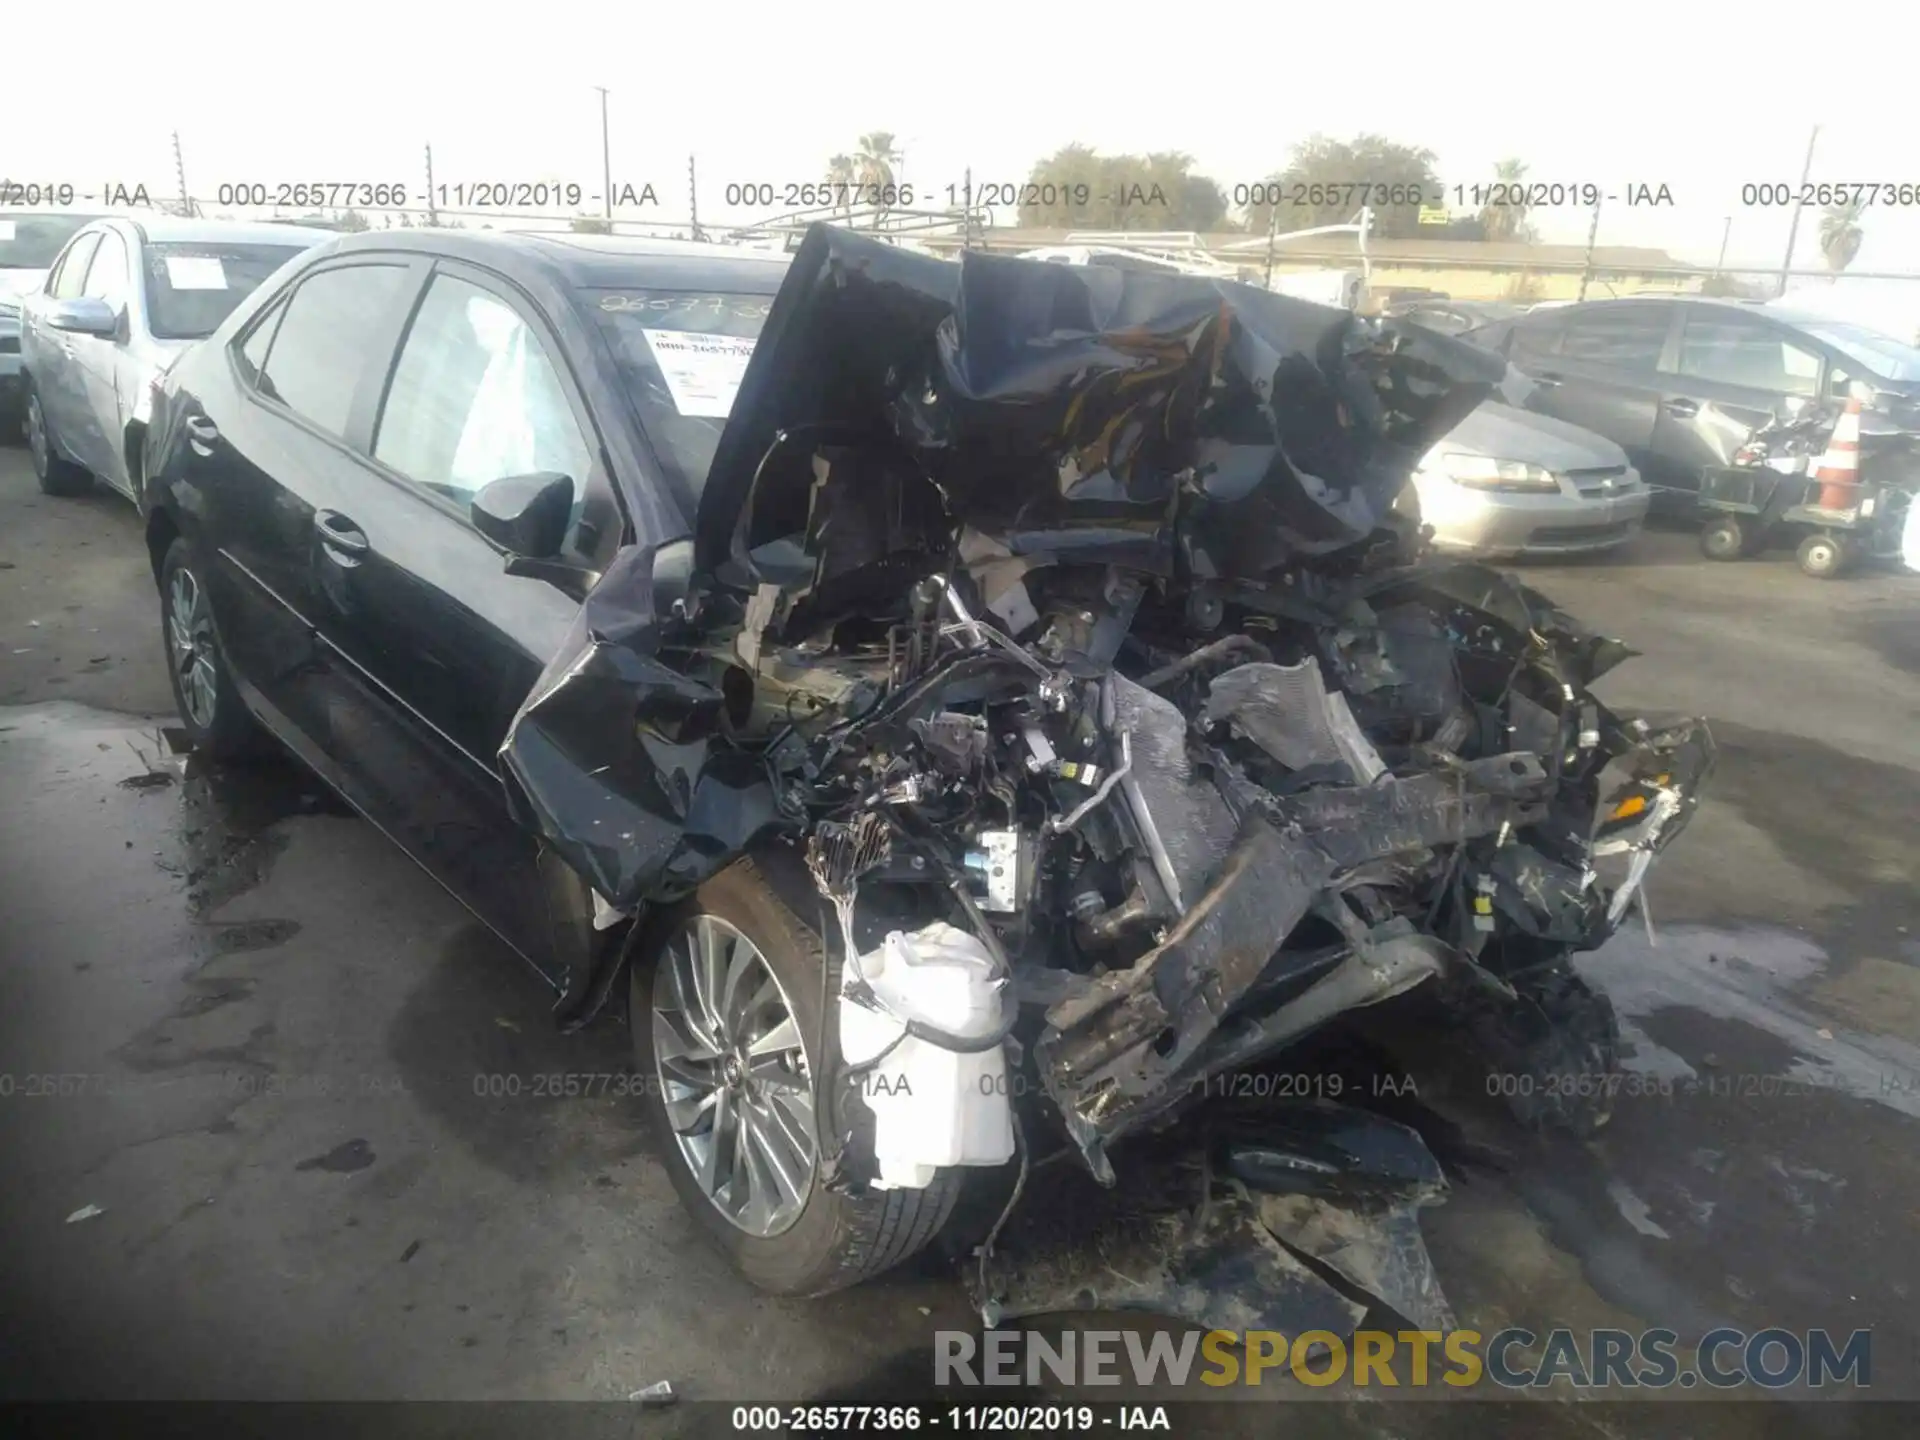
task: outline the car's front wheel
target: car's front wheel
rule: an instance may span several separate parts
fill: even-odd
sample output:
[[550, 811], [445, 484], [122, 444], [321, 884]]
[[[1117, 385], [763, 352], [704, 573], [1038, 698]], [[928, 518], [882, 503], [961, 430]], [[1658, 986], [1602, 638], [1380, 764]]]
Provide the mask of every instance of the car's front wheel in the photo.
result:
[[1839, 577], [1849, 569], [1853, 556], [1851, 544], [1837, 536], [1816, 534], [1806, 538], [1799, 547], [1797, 554], [1798, 565], [1804, 573], [1815, 578], [1830, 579]]
[[236, 690], [216, 632], [204, 574], [186, 538], [176, 538], [165, 553], [159, 576], [163, 634], [170, 678], [181, 720], [195, 748], [215, 759], [236, 759], [250, 752], [256, 733], [254, 723]]
[[744, 1276], [758, 1288], [777, 1294], [821, 1295], [859, 1284], [909, 1257], [932, 1240], [952, 1210], [960, 1182], [957, 1170], [942, 1170], [928, 1188], [844, 1193], [823, 1183], [817, 1106], [826, 1100], [815, 1076], [834, 1074], [839, 1054], [836, 1025], [821, 1026], [825, 953], [819, 936], [787, 906], [758, 864], [742, 859], [707, 882], [690, 899], [655, 919], [630, 974], [630, 1020], [637, 1068], [644, 1077], [661, 1158], [682, 1201]]
[[25, 426], [28, 446], [36, 479], [42, 492], [52, 496], [69, 497], [85, 494], [91, 488], [92, 478], [87, 471], [60, 456], [50, 434], [37, 392], [29, 387], [26, 403]]

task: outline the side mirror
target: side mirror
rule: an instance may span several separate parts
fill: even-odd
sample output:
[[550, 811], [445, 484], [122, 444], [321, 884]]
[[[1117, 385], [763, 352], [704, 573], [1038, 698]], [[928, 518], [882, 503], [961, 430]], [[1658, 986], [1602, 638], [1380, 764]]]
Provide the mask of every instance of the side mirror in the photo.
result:
[[94, 297], [79, 297], [72, 299], [57, 301], [49, 307], [45, 318], [49, 328], [63, 332], [112, 338], [119, 328], [120, 312], [105, 300]]
[[652, 564], [652, 590], [654, 615], [663, 619], [691, 619], [696, 605], [693, 596], [693, 576], [694, 542], [688, 537], [667, 542], [656, 549]]
[[535, 560], [550, 560], [559, 554], [571, 516], [574, 498], [574, 484], [569, 476], [552, 472], [540, 472], [507, 477], [490, 482], [475, 494], [470, 503], [471, 520], [478, 532], [509, 552], [510, 556]]

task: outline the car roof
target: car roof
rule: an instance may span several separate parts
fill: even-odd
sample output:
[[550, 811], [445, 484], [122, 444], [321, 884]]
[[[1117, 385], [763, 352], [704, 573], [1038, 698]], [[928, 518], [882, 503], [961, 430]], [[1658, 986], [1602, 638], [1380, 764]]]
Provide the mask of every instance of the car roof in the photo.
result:
[[152, 214], [132, 215], [101, 215], [93, 223], [131, 230], [142, 242], [205, 244], [228, 243], [271, 245], [310, 245], [331, 237], [334, 232], [314, 227], [281, 223], [259, 222]]
[[506, 232], [431, 228], [364, 232], [336, 237], [328, 253], [371, 251], [421, 252], [510, 271], [516, 268], [534, 268], [571, 290], [631, 287], [642, 276], [645, 283], [771, 294], [778, 289], [790, 262], [784, 254], [731, 245], [604, 234]]
[[1686, 294], [1643, 294], [1639, 295], [1603, 298], [1564, 304], [1547, 303], [1564, 314], [1577, 310], [1585, 312], [1651, 303], [1679, 302], [1697, 308], [1743, 314], [1756, 314], [1789, 327], [1816, 328], [1833, 325], [1834, 317], [1762, 300]]

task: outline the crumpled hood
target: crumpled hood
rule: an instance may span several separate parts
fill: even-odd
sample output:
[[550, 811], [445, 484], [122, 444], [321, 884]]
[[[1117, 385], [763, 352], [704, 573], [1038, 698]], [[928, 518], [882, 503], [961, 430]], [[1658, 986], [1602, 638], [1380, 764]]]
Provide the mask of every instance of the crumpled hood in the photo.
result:
[[699, 502], [695, 568], [707, 577], [745, 556], [755, 510], [787, 510], [812, 481], [806, 443], [772, 448], [783, 431], [881, 442], [908, 455], [941, 487], [951, 518], [1020, 550], [1074, 548], [1087, 558], [1103, 544], [1123, 541], [1134, 564], [1201, 575], [1252, 579], [1300, 557], [1324, 555], [1364, 541], [1383, 523], [1421, 455], [1492, 392], [1506, 368], [1499, 358], [1433, 333], [1218, 280], [1043, 263], [971, 251], [955, 264], [829, 226], [813, 226], [795, 256], [746, 372]]
[[1443, 437], [1437, 447], [1499, 459], [1530, 463], [1555, 471], [1628, 466], [1628, 457], [1617, 444], [1595, 433], [1554, 418], [1491, 401], [1480, 406]]

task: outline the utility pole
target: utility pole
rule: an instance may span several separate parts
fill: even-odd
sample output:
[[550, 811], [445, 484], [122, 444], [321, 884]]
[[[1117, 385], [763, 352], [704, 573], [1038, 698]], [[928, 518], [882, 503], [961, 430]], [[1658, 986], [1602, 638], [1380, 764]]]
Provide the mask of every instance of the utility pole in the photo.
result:
[[973, 227], [973, 189], [971, 181], [971, 169], [969, 165], [964, 172], [963, 251], [970, 250]]
[[696, 241], [703, 241], [707, 238], [701, 228], [697, 212], [697, 190], [696, 157], [690, 153], [688, 166], [689, 186], [689, 200], [691, 227], [691, 238]]
[[425, 162], [427, 186], [427, 226], [433, 227], [438, 225], [433, 164], [431, 145], [427, 144], [425, 148]]
[[608, 118], [608, 92], [605, 87], [595, 86], [600, 96], [602, 127], [603, 172], [603, 197], [605, 218], [611, 221], [613, 188], [611, 182]]
[[1269, 222], [1267, 233], [1265, 288], [1271, 291], [1275, 259], [1275, 253], [1277, 238], [1278, 203], [1270, 193]]
[[1729, 215], [1725, 220], [1723, 231], [1723, 238], [1714, 270], [1715, 275], [1720, 274], [1724, 268], [1725, 258], [1729, 242], [1731, 225], [1733, 216]]
[[182, 216], [190, 218], [197, 213], [189, 196], [184, 174], [184, 167], [180, 135], [176, 129], [172, 134], [172, 145], [175, 162], [178, 193]]
[[1587, 242], [1582, 274], [1577, 300], [1585, 301], [1594, 266], [1594, 254], [1601, 209], [1601, 201], [1597, 196]]
[[1811, 132], [1786, 246], [1785, 255], [1779, 276], [1778, 295], [1785, 295], [1803, 207], [1804, 198], [1811, 172], [1815, 147], [1821, 126], [1815, 125]]

